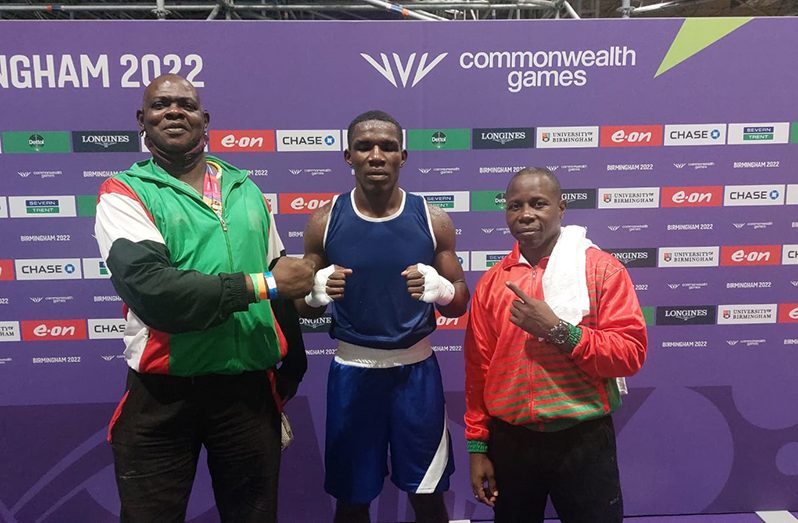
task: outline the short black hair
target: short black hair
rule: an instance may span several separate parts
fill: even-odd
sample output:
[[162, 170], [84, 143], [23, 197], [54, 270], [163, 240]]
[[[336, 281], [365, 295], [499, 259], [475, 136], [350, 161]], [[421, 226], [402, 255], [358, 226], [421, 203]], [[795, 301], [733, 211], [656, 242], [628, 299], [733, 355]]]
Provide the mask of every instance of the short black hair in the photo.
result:
[[360, 123], [368, 121], [380, 121], [387, 122], [395, 126], [398, 132], [400, 146], [403, 146], [403, 129], [396, 119], [386, 112], [379, 110], [369, 110], [355, 117], [351, 122], [348, 127], [347, 147], [351, 147], [354, 127]]
[[509, 180], [507, 188], [509, 189], [510, 184], [517, 178], [521, 176], [532, 175], [539, 175], [548, 178], [554, 186], [558, 200], [562, 200], [562, 190], [561, 185], [557, 177], [550, 169], [543, 167], [525, 167], [513, 175], [511, 179]]

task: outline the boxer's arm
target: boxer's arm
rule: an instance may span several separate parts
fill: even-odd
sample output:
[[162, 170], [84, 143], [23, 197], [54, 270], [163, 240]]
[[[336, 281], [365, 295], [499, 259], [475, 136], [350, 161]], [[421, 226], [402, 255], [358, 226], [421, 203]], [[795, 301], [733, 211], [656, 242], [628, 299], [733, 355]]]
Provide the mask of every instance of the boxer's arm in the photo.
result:
[[458, 317], [465, 314], [470, 295], [465, 279], [463, 270], [456, 253], [455, 230], [451, 219], [446, 212], [438, 207], [430, 205], [429, 210], [433, 230], [437, 245], [433, 265], [439, 275], [445, 278], [453, 284], [455, 291], [453, 300], [446, 305], [435, 305], [442, 315], [448, 317]]
[[[314, 212], [307, 223], [304, 232], [304, 259], [309, 260], [314, 263], [317, 271], [323, 269], [329, 265], [324, 248], [324, 235], [332, 206], [331, 203], [327, 203]], [[295, 307], [300, 316], [308, 318], [315, 318], [320, 317], [324, 312], [327, 306], [316, 307], [312, 307], [306, 303], [305, 298], [300, 298], [295, 301]]]

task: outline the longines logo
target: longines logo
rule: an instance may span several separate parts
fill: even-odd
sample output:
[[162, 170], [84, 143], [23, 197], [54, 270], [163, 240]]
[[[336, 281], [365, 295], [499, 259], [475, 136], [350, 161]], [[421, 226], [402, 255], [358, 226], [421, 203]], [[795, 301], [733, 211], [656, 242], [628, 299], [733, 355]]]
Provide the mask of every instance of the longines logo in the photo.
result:
[[360, 53], [361, 57], [396, 88], [399, 88], [394, 70], [394, 65], [403, 89], [407, 87], [411, 73], [414, 73], [410, 87], [413, 88], [431, 72], [449, 53], [443, 53], [439, 54], [428, 63], [430, 54], [425, 52], [420, 57], [417, 65], [416, 62], [417, 53], [411, 53], [405, 62], [397, 53], [391, 53], [393, 60], [393, 65], [385, 53], [380, 53], [381, 64], [368, 53]]
[[656, 325], [685, 325], [708, 324], [715, 324], [716, 312], [715, 306], [709, 305], [707, 306], [658, 306], [656, 309]]
[[73, 147], [75, 152], [138, 152], [140, 143], [138, 133], [134, 131], [72, 131], [72, 138]]
[[329, 331], [333, 319], [329, 315], [325, 315], [318, 318], [312, 319], [300, 318], [300, 324], [302, 332], [325, 332]]
[[617, 249], [606, 249], [606, 251], [612, 255], [627, 267], [656, 267], [657, 253], [656, 248], [643, 248], [639, 249], [623, 248]]

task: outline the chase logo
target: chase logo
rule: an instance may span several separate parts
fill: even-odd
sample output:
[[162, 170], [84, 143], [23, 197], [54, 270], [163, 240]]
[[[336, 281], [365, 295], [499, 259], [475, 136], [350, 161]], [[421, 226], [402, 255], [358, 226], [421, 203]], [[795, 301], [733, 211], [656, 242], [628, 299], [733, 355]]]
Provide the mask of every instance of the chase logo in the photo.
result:
[[15, 267], [17, 280], [60, 280], [81, 279], [81, 262], [79, 258], [71, 259], [19, 259], [15, 260]]
[[341, 130], [276, 130], [277, 142], [277, 151], [282, 152], [300, 152], [323, 151], [341, 151]]
[[88, 319], [88, 339], [123, 339], [126, 327], [126, 320], [119, 318], [121, 319]]
[[415, 194], [424, 197], [427, 203], [441, 208], [449, 212], [469, 212], [469, 195], [468, 191], [454, 191], [452, 192], [416, 192]]
[[784, 244], [782, 250], [782, 258], [781, 263], [784, 265], [794, 265], [798, 264], [798, 244]]
[[63, 217], [76, 217], [76, 205], [75, 196], [64, 195], [62, 196], [13, 196], [9, 197], [9, 213], [11, 218]]
[[724, 192], [724, 206], [764, 206], [783, 205], [785, 198], [785, 185], [735, 185], [731, 186], [726, 186]]
[[471, 271], [486, 271], [501, 261], [510, 251], [471, 251]]
[[[389, 82], [396, 88], [399, 88], [399, 83], [401, 83], [402, 88], [406, 88], [412, 74], [412, 81], [409, 88], [414, 87], [430, 73], [449, 53], [443, 53], [439, 54], [434, 58], [428, 62], [430, 54], [425, 52], [420, 57], [418, 63], [416, 63], [417, 53], [411, 53], [405, 61], [396, 53], [392, 53], [393, 63], [390, 61], [388, 56], [384, 53], [379, 53], [380, 62], [367, 53], [360, 53], [360, 56]], [[399, 82], [397, 82], [397, 74], [399, 78]]]
[[8, 216], [8, 205], [7, 200], [5, 196], [1, 196], [3, 197], [0, 197], [0, 218], [7, 218]]
[[726, 140], [726, 124], [689, 124], [687, 125], [666, 125], [665, 129], [664, 146], [672, 146], [715, 145], [724, 145]]
[[464, 271], [470, 271], [470, 251], [456, 251], [456, 255], [458, 259], [458, 261], [461, 265]]
[[779, 144], [788, 143], [790, 122], [768, 122], [766, 123], [747, 123], [729, 124], [728, 143], [740, 145], [759, 144]]

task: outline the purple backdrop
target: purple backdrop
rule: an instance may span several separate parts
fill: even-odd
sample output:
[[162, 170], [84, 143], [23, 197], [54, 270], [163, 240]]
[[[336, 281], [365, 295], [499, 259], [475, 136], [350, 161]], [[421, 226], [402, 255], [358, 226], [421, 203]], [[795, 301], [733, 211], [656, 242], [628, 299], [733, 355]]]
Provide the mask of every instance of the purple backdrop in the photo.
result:
[[[798, 386], [793, 373], [798, 364], [798, 230], [796, 168], [798, 145], [797, 69], [798, 19], [754, 19], [702, 50], [695, 36], [722, 32], [727, 21], [707, 21], [700, 31], [681, 20], [417, 23], [0, 22], [0, 343], [0, 517], [0, 521], [114, 521], [119, 510], [104, 429], [123, 388], [125, 370], [119, 327], [121, 309], [92, 238], [94, 196], [101, 180], [146, 156], [133, 133], [143, 86], [161, 70], [191, 75], [211, 116], [211, 151], [248, 170], [274, 203], [278, 225], [289, 253], [300, 254], [306, 214], [330, 193], [348, 191], [353, 181], [341, 153], [342, 130], [357, 113], [376, 107], [392, 112], [406, 128], [410, 156], [402, 174], [402, 185], [451, 211], [470, 285], [511, 243], [500, 207], [503, 187], [518, 166], [545, 165], [556, 171], [573, 201], [565, 222], [587, 225], [591, 239], [627, 263], [650, 325], [649, 358], [616, 416], [626, 511], [628, 515], [798, 509]], [[310, 368], [299, 395], [288, 407], [298, 441], [284, 453], [280, 513], [284, 521], [330, 521], [333, 501], [322, 490], [325, 373], [334, 345], [319, 322], [305, 325]], [[472, 502], [463, 434], [463, 319], [433, 334], [442, 367], [457, 468], [447, 500], [453, 518], [488, 518], [491, 512]], [[411, 520], [406, 498], [389, 484], [372, 508], [377, 521]], [[206, 468], [201, 468], [190, 506], [192, 522], [216, 521]], [[673, 65], [673, 55], [689, 57], [657, 76], [662, 64]]]

